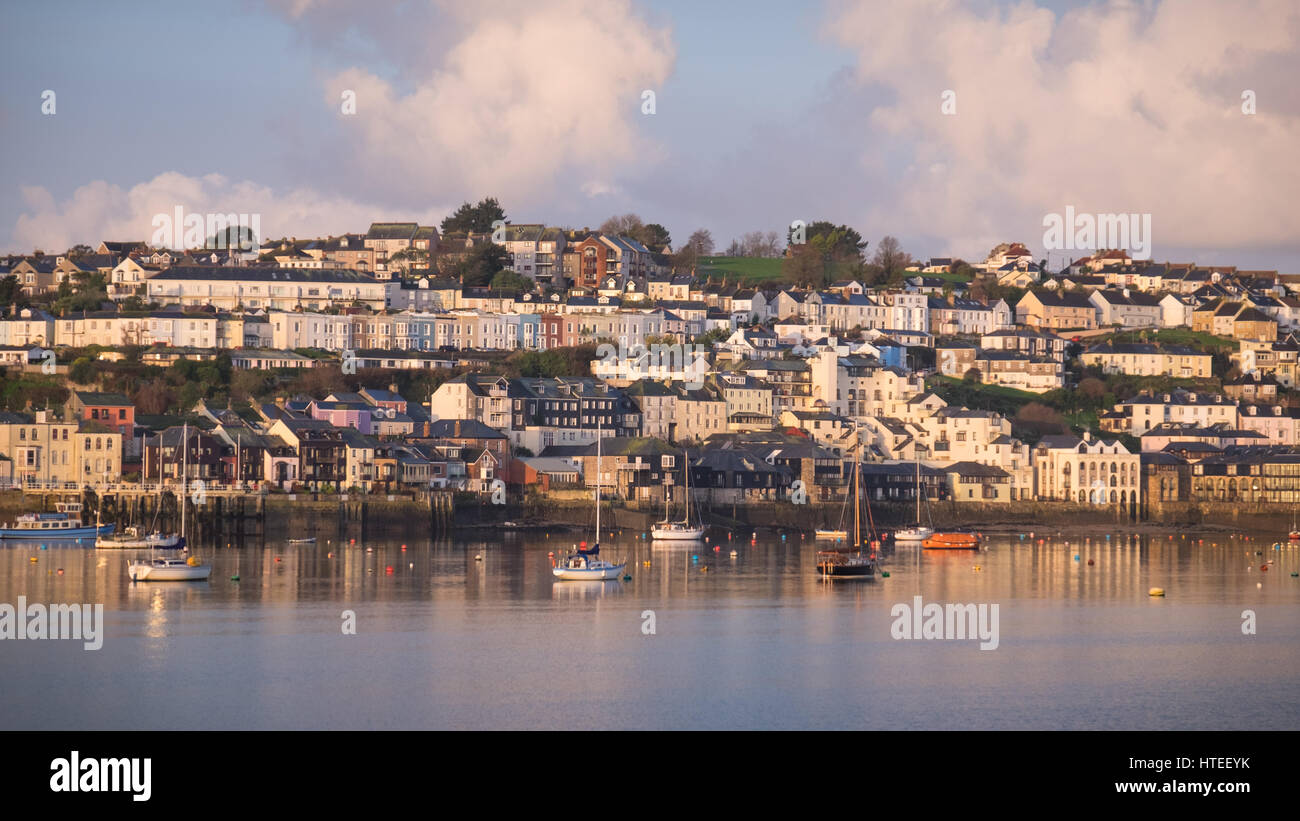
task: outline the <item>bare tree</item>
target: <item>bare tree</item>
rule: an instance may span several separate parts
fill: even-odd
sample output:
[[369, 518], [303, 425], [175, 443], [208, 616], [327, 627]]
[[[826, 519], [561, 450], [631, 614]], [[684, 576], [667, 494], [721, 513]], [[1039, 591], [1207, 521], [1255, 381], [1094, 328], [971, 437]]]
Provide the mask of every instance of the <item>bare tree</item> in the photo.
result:
[[693, 248], [697, 256], [712, 256], [715, 247], [711, 232], [707, 229], [701, 228], [692, 233], [687, 242], [687, 246]]
[[907, 266], [912, 263], [911, 255], [903, 251], [898, 240], [891, 236], [886, 236], [879, 243], [872, 263], [880, 269], [884, 281], [890, 281], [901, 277]]
[[637, 214], [633, 213], [611, 216], [601, 225], [599, 230], [603, 233], [615, 235], [623, 235], [638, 237], [644, 229], [644, 222]]

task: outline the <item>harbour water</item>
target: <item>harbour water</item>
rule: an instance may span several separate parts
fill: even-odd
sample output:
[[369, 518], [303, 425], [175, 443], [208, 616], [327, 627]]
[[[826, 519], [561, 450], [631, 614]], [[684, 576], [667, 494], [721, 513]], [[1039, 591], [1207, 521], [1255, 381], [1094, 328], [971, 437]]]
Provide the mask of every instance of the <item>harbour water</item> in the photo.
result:
[[[1275, 544], [1277, 533], [1075, 531], [993, 534], [979, 553], [900, 547], [882, 557], [887, 579], [825, 581], [816, 576], [812, 536], [714, 532], [703, 546], [659, 544], [625, 532], [602, 540], [602, 557], [628, 562], [629, 581], [555, 582], [548, 553], [564, 554], [577, 536], [512, 532], [440, 542], [397, 540], [198, 549], [215, 569], [206, 583], [130, 583], [125, 562], [148, 551], [104, 551], [81, 545], [0, 544], [0, 602], [103, 603], [106, 623], [102, 649], [88, 652], [79, 641], [0, 640], [0, 729], [413, 729], [417, 728], [724, 729], [1300, 729], [1300, 577], [1300, 547]], [[981, 649], [979, 639], [896, 639], [894, 606], [913, 603], [918, 595], [925, 603], [997, 605], [997, 648]], [[355, 635], [345, 634], [347, 611], [354, 613]], [[1254, 634], [1242, 630], [1252, 610]]]

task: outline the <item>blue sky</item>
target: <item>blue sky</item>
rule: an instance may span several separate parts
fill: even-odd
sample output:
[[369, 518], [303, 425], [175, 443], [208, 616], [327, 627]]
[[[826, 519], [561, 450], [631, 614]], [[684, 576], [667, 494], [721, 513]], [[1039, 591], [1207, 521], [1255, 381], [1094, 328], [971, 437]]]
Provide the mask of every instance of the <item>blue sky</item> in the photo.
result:
[[[463, 200], [497, 195], [513, 219], [581, 227], [630, 210], [667, 226], [678, 240], [707, 226], [720, 246], [749, 230], [782, 230], [793, 219], [847, 221], [874, 243], [892, 233], [915, 255], [981, 256], [999, 240], [1020, 240], [1042, 254], [1042, 218], [1069, 205], [1090, 213], [1151, 213], [1155, 258], [1300, 272], [1300, 234], [1289, 194], [1300, 181], [1294, 146], [1300, 143], [1296, 5], [1279, 0], [1231, 14], [1213, 2], [1149, 3], [843, 2], [817, 4], [494, 0], [468, 9], [449, 2], [304, 0], [202, 2], [63, 2], [4, 5], [4, 30], [18, 33], [1, 53], [0, 126], [6, 153], [0, 177], [0, 249], [23, 252], [37, 245], [148, 237], [151, 215], [181, 205], [189, 211], [257, 211], [271, 236], [363, 231], [372, 219], [436, 220]], [[337, 101], [344, 87], [357, 91], [358, 114], [343, 117]], [[939, 113], [944, 89], [957, 92], [956, 116]], [[1238, 111], [1243, 88], [1258, 96], [1257, 113]], [[45, 89], [57, 93], [55, 115], [40, 113]], [[656, 112], [640, 113], [644, 89], [656, 91]]]

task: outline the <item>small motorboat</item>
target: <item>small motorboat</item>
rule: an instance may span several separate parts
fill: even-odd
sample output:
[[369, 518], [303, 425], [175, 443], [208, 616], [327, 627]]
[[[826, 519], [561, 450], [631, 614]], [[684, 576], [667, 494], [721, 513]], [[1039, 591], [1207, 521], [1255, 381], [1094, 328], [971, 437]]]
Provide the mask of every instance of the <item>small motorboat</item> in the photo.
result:
[[127, 567], [128, 576], [133, 581], [180, 581], [205, 580], [209, 578], [212, 569], [210, 565], [201, 564], [195, 556], [189, 559], [169, 558], [156, 558], [148, 562], [138, 561], [129, 563]]
[[949, 532], [945, 533], [935, 533], [921, 542], [924, 549], [977, 549], [980, 545], [980, 538], [976, 533], [958, 532]]
[[288, 542], [290, 544], [312, 544], [316, 542], [316, 537], [309, 537], [311, 538], [289, 539]]

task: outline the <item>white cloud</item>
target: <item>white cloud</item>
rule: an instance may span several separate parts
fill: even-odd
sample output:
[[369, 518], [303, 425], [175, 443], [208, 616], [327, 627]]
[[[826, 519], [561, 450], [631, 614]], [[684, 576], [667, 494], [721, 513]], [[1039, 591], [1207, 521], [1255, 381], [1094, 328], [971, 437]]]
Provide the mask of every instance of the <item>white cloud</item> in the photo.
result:
[[[947, 240], [951, 251], [968, 251], [1013, 238], [1041, 246], [1043, 215], [1072, 205], [1082, 213], [1152, 213], [1156, 259], [1162, 246], [1241, 248], [1295, 243], [1298, 224], [1292, 200], [1300, 179], [1294, 148], [1300, 144], [1300, 115], [1278, 93], [1252, 117], [1241, 114], [1241, 90], [1266, 86], [1280, 90], [1300, 73], [1300, 7], [1284, 0], [1224, 4], [1210, 0], [1140, 4], [1119, 1], [1083, 6], [1060, 17], [1027, 1], [1000, 8], [941, 0], [883, 4], [862, 1], [840, 4], [827, 19], [826, 35], [855, 52], [858, 83], [893, 95], [870, 116], [878, 132], [863, 161], [874, 173], [888, 173], [893, 190], [880, 191], [880, 207], [863, 216], [867, 223], [907, 226]], [[901, 148], [911, 161], [902, 168], [883, 169], [871, 159]], [[941, 114], [941, 94], [948, 88], [957, 92], [957, 115]]]
[[366, 230], [372, 221], [403, 220], [434, 224], [451, 209], [444, 205], [417, 213], [394, 213], [391, 209], [302, 188], [279, 192], [249, 181], [234, 182], [214, 173], [196, 178], [170, 171], [127, 189], [98, 180], [77, 188], [70, 197], [59, 203], [44, 187], [28, 187], [21, 190], [25, 207], [14, 229], [12, 243], [16, 250], [40, 249], [56, 253], [81, 242], [93, 246], [102, 240], [149, 240], [154, 233], [152, 218], [158, 214], [172, 215], [178, 205], [187, 213], [259, 214], [264, 237], [333, 235]]
[[373, 182], [391, 191], [432, 190], [463, 193], [467, 199], [492, 194], [513, 206], [545, 205], [567, 187], [576, 197], [583, 187], [570, 179], [606, 181], [627, 175], [645, 175], [659, 156], [659, 149], [640, 133], [641, 91], [661, 87], [672, 70], [675, 54], [669, 29], [652, 27], [627, 0], [556, 0], [552, 2], [503, 2], [473, 5], [473, 12], [451, 5], [443, 22], [462, 31], [440, 62], [422, 76], [407, 79], [409, 91], [361, 67], [339, 72], [324, 85], [323, 98], [336, 107], [341, 88], [356, 91], [357, 114], [341, 117], [355, 144], [354, 160]]

